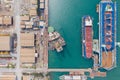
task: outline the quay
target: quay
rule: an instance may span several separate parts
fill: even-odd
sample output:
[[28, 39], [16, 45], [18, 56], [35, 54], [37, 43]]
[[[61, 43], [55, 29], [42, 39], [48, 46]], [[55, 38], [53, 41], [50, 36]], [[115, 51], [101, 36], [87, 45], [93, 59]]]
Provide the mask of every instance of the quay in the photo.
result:
[[[99, 72], [94, 71], [90, 68], [86, 69], [51, 69], [42, 68], [38, 69], [21, 69], [21, 72], [24, 73], [30, 73], [28, 74], [32, 73], [36, 72], [34, 73], [38, 72], [36, 73], [47, 72], [78, 72], [84, 75], [85, 72], [89, 72], [91, 74], [89, 76], [87, 75], [89, 77], [93, 78], [97, 76], [98, 77], [105, 77], [106, 76], [106, 72], [101, 72], [97, 71]], [[17, 71], [14, 70], [16, 69], [0, 69], [0, 71], [5, 73], [6, 72], [12, 72], [12, 73]]]
[[[25, 73], [23, 72], [46, 72], [44, 71], [51, 72], [74, 72], [72, 71], [77, 72], [92, 72], [92, 69], [91, 68], [85, 69], [49, 69], [43, 68], [31, 69], [27, 69], [23, 68], [25, 69], [21, 69], [20, 68], [21, 72]], [[16, 72], [16, 70], [14, 69], [0, 69], [1, 72]]]
[[41, 68], [39, 69], [22, 69], [23, 72], [46, 72], [44, 71], [49, 72], [74, 72], [72, 71], [77, 72], [92, 72], [92, 69], [91, 68], [85, 69], [50, 69], [42, 68], [44, 69]]
[[49, 72], [73, 72], [71, 71], [78, 72], [92, 72], [92, 69], [88, 68], [89, 69], [48, 69]]
[[94, 72], [90, 73], [90, 77], [92, 78], [97, 77], [106, 77], [106, 72], [101, 72], [97, 71], [99, 72]]
[[93, 51], [99, 53], [99, 43], [98, 39], [93, 39]]
[[45, 21], [45, 25], [44, 28], [45, 26], [44, 35], [44, 56], [43, 54], [44, 58], [44, 66], [47, 70], [48, 68], [48, 31], [47, 33], [48, 29], [48, 0], [45, 0], [45, 14], [44, 12], [45, 16], [44, 14]]

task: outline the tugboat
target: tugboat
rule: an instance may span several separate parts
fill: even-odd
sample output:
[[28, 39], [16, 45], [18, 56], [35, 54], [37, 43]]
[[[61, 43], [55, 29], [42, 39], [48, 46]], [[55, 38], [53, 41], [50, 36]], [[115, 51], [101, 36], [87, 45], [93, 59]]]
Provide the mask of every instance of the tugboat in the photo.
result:
[[92, 22], [92, 18], [89, 16], [83, 16], [82, 19], [82, 39], [83, 37], [82, 42], [83, 40], [82, 45], [82, 51], [83, 55], [82, 53], [83, 57], [88, 58], [88, 59], [92, 57], [93, 49], [92, 51], [93, 45], [93, 31], [92, 26], [93, 26]]

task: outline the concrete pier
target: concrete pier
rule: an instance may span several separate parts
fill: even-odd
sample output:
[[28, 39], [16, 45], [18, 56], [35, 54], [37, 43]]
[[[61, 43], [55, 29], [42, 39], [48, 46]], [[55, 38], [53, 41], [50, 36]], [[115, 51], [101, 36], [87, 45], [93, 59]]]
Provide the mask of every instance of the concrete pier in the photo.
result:
[[93, 51], [99, 53], [99, 43], [98, 39], [94, 39], [93, 42]]

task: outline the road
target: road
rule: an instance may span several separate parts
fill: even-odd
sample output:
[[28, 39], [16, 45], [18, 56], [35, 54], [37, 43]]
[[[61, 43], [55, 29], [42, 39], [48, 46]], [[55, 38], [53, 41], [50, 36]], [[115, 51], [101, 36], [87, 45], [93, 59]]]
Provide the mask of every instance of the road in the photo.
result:
[[21, 1], [20, 3], [21, 0], [17, 0], [14, 2], [16, 2], [15, 6], [16, 4], [15, 9], [15, 13], [16, 11], [15, 16], [15, 30], [17, 34], [17, 59], [16, 70], [15, 71], [17, 76], [17, 80], [21, 80], [22, 74], [20, 67], [20, 5]]

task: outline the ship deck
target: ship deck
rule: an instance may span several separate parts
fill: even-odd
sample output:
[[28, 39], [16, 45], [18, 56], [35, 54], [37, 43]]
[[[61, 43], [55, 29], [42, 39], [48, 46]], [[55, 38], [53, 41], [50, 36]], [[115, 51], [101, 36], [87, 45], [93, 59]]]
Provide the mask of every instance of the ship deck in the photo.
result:
[[91, 26], [87, 26], [85, 30], [86, 35], [85, 33], [85, 39], [86, 51], [86, 57], [90, 58], [92, 55], [92, 27]]
[[102, 54], [102, 59], [103, 57], [102, 62], [102, 66], [106, 68], [112, 67], [113, 63], [112, 65], [112, 52], [110, 51], [111, 52], [106, 52], [108, 53], [104, 52]]
[[82, 22], [83, 26], [82, 24], [83, 28], [82, 32], [83, 31], [82, 33], [83, 41], [84, 41], [83, 44], [83, 57], [87, 58], [91, 58], [92, 56], [92, 51], [93, 53], [92, 48], [92, 37], [93, 39], [92, 34], [92, 26], [85, 26], [85, 18], [89, 16], [84, 16], [83, 19], [83, 24]]

